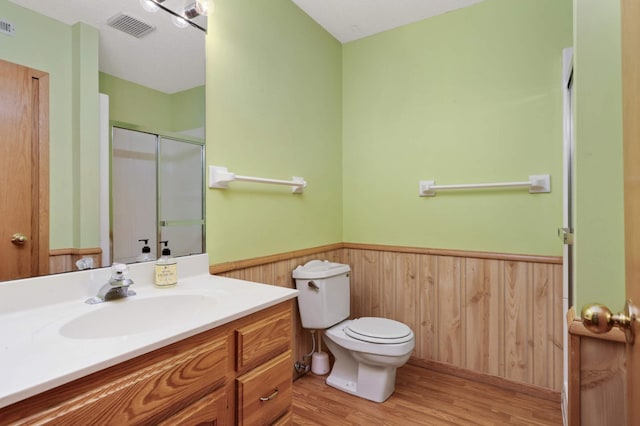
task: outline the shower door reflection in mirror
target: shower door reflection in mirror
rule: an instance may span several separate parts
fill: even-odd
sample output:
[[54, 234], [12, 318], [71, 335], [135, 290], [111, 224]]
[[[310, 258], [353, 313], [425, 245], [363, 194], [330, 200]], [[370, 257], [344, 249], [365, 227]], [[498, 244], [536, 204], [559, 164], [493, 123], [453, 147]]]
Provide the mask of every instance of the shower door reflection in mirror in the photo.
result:
[[144, 245], [150, 246], [149, 256], [155, 260], [161, 251], [159, 241], [167, 241], [173, 257], [204, 252], [204, 144], [190, 138], [172, 137], [114, 126], [112, 134], [111, 184], [112, 262], [130, 263], [139, 261]]

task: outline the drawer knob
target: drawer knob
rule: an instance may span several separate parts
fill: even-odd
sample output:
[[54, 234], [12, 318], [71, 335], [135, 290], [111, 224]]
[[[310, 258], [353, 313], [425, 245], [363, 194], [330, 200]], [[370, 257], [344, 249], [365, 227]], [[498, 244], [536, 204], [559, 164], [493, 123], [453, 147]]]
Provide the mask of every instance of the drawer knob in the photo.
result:
[[277, 396], [279, 391], [277, 387], [276, 387], [273, 393], [268, 396], [264, 397], [260, 397], [259, 399], [263, 402], [271, 400]]

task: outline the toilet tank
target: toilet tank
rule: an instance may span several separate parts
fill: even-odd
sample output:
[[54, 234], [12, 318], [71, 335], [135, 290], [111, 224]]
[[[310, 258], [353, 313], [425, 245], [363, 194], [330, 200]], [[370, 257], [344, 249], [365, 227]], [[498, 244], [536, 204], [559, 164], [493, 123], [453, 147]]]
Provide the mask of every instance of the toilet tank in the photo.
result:
[[296, 287], [299, 292], [298, 297], [298, 302], [303, 328], [310, 329], [326, 329], [349, 317], [350, 311], [350, 290], [349, 275], [350, 269], [349, 265], [317, 260], [313, 260], [294, 269], [292, 275], [296, 282]]

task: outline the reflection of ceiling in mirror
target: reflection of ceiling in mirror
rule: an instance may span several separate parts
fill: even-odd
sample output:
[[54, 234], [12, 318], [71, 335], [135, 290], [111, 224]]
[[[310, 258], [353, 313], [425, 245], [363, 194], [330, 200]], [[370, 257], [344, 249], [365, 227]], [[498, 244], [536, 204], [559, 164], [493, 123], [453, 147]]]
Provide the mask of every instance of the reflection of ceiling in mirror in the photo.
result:
[[[9, 0], [14, 3], [70, 25], [81, 21], [98, 29], [100, 33], [100, 71], [148, 87], [167, 93], [173, 93], [203, 85], [205, 81], [205, 34], [201, 30], [191, 27], [179, 28], [174, 25], [170, 15], [162, 10], [152, 13], [145, 11], [138, 0]], [[118, 13], [124, 13], [156, 28], [139, 39], [108, 26], [107, 21]], [[173, 10], [181, 11], [187, 4], [188, 0], [166, 0], [163, 5]], [[198, 25], [206, 27], [206, 17], [199, 17]]]

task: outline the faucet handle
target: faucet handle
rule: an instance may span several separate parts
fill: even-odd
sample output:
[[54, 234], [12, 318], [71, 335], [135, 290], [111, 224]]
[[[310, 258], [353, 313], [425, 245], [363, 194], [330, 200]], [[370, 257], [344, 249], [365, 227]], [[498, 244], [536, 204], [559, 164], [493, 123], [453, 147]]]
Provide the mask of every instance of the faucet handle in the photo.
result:
[[115, 285], [122, 286], [127, 286], [133, 284], [133, 280], [132, 280], [127, 277], [128, 271], [128, 267], [126, 264], [118, 263], [114, 263], [111, 268], [112, 272], [110, 283]]
[[115, 279], [124, 279], [124, 277], [128, 271], [128, 268], [126, 264], [120, 263], [113, 263], [111, 268], [112, 274], [112, 278]]

